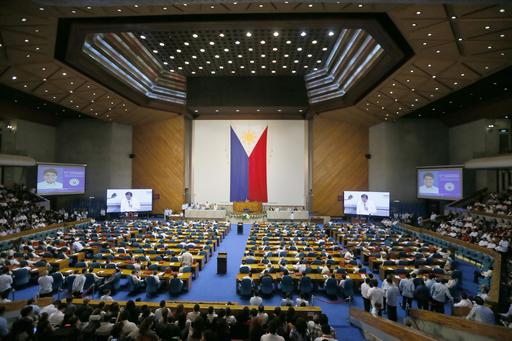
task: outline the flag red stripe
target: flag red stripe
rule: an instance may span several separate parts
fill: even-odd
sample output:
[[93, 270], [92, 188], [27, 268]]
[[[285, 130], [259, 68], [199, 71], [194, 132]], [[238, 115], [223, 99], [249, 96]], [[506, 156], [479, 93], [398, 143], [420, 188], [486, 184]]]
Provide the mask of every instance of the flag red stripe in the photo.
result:
[[249, 158], [248, 185], [248, 199], [251, 201], [268, 202], [267, 185], [267, 134], [268, 126], [260, 137]]

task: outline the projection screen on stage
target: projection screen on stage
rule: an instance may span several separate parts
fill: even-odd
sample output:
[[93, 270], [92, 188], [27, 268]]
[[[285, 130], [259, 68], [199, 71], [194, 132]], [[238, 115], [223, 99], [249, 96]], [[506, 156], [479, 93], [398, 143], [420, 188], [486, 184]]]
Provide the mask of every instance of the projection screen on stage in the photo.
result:
[[306, 188], [308, 151], [307, 121], [301, 120], [194, 120], [192, 132], [191, 197], [192, 202], [202, 204], [206, 202], [223, 204], [235, 201], [259, 201], [277, 205], [286, 205], [305, 206], [307, 192]]

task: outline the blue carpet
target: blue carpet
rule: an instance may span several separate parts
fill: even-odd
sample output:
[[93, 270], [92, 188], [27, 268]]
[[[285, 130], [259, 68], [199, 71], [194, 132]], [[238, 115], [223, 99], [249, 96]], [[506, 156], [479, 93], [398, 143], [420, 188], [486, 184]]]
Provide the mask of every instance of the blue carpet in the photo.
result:
[[[236, 292], [236, 280], [250, 230], [250, 225], [244, 224], [244, 234], [238, 236], [236, 225], [232, 225], [231, 230], [204, 268], [193, 282], [190, 292], [182, 294], [177, 298], [170, 298], [166, 292], [154, 297], [146, 297], [145, 292], [134, 296], [129, 296], [127, 291], [121, 291], [114, 295], [115, 300], [122, 301], [133, 300], [139, 298], [143, 301], [159, 301], [163, 299], [181, 301], [230, 301], [248, 305], [249, 300], [238, 296]], [[350, 305], [341, 300], [331, 301], [322, 295], [317, 295], [312, 297], [312, 304], [321, 307], [322, 311], [329, 317], [329, 322], [336, 330], [337, 338], [341, 340], [356, 341], [365, 340], [360, 330], [350, 325], [348, 318], [348, 313]], [[470, 294], [475, 294], [478, 290], [478, 286], [471, 281], [475, 267], [462, 261], [456, 261], [457, 266], [463, 273], [463, 287]], [[227, 275], [217, 275], [217, 256], [219, 251], [228, 252]], [[32, 286], [15, 292], [15, 300], [26, 299], [36, 296], [38, 286]], [[277, 294], [270, 298], [264, 298], [264, 305], [280, 305], [281, 296]], [[359, 294], [351, 304], [363, 310], [363, 301]], [[406, 312], [399, 307], [398, 312], [399, 321], [403, 321]], [[451, 313], [447, 305], [446, 312]], [[94, 298], [100, 298], [97, 293]], [[123, 284], [127, 281], [123, 280]]]

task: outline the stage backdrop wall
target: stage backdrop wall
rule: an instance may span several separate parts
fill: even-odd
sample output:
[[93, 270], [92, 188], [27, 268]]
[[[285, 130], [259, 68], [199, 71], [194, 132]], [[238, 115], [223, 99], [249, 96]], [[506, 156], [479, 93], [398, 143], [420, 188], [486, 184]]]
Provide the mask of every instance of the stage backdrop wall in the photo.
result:
[[[266, 193], [268, 203], [286, 205], [305, 205], [307, 165], [307, 122], [302, 120], [194, 120], [193, 125], [192, 152], [192, 202], [226, 203], [243, 199], [264, 198]], [[264, 186], [262, 175], [266, 166], [266, 186]], [[238, 162], [231, 162], [231, 157], [236, 157]]]

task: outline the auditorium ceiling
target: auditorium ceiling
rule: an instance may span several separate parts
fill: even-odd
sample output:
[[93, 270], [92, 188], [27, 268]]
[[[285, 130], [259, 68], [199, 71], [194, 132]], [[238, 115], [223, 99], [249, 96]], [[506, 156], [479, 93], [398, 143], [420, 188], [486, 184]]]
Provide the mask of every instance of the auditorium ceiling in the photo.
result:
[[[179, 115], [198, 118], [215, 117], [215, 113], [226, 114], [221, 106], [212, 106], [203, 114], [200, 109], [186, 107], [187, 78], [202, 77], [303, 77], [308, 101], [308, 105], [269, 106], [260, 109], [279, 118], [307, 118], [315, 115], [365, 125], [369, 125], [410, 115], [419, 116], [434, 112], [439, 116], [462, 103], [468, 96], [461, 95], [463, 89], [474, 89], [476, 100], [484, 101], [487, 97], [510, 98], [510, 87], [502, 84], [509, 79], [502, 76], [512, 64], [512, 5], [466, 4], [456, 1], [445, 4], [406, 4], [402, 1], [390, 2], [290, 1], [268, 2], [255, 1], [207, 2], [202, 1], [68, 0], [3, 1], [0, 5], [0, 82], [4, 85], [34, 96], [40, 100], [40, 107], [50, 103], [52, 109], [87, 115], [103, 120], [131, 124], [140, 124]], [[494, 85], [493, 91], [483, 91], [481, 87], [488, 83]], [[236, 117], [237, 107], [228, 107]]]

